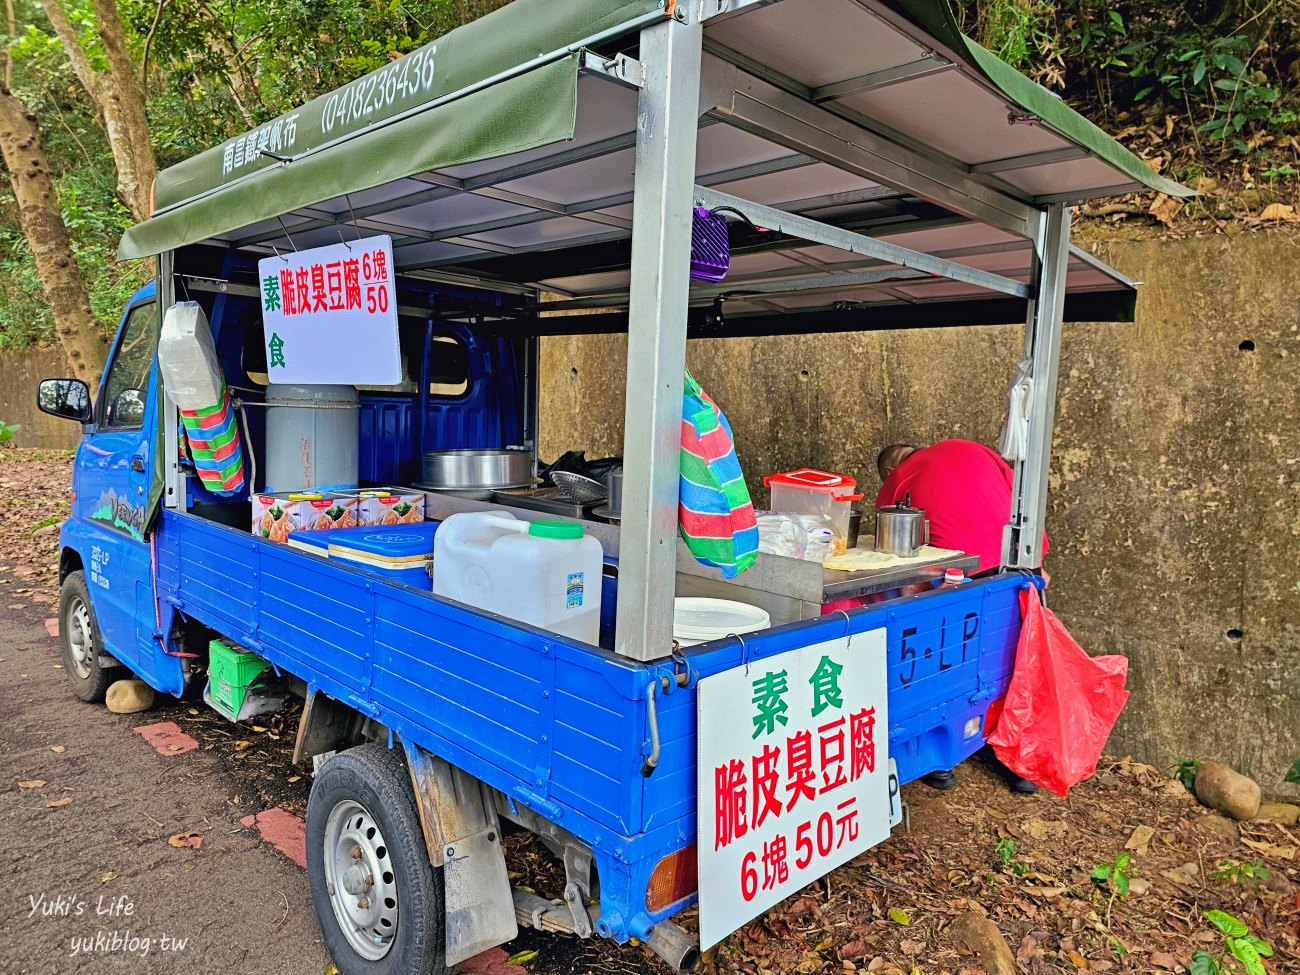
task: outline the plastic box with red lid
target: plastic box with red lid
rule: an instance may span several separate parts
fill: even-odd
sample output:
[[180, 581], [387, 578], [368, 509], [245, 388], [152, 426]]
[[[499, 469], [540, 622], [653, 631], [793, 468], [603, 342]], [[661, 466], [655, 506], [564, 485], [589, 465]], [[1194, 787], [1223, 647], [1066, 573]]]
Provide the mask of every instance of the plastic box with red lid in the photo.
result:
[[863, 495], [856, 490], [856, 480], [845, 475], [808, 468], [768, 475], [764, 479], [764, 484], [771, 490], [771, 510], [794, 515], [813, 515], [828, 518], [834, 541], [835, 554], [841, 554], [847, 547], [851, 503], [862, 499]]

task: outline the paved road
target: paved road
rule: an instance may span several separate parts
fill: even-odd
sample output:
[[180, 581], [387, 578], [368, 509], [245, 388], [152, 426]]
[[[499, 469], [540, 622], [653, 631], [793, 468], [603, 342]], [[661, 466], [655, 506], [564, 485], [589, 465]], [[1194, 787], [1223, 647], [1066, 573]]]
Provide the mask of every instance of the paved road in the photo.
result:
[[[239, 822], [250, 811], [229, 802], [230, 784], [211, 753], [201, 750], [163, 757], [131, 729], [157, 719], [148, 715], [120, 716], [76, 700], [66, 688], [56, 645], [41, 624], [49, 606], [0, 610], [0, 794], [0, 832], [5, 838], [0, 860], [10, 895], [3, 909], [1, 971], [17, 973], [114, 972], [133, 973], [323, 973], [330, 966], [311, 906], [305, 873]], [[200, 849], [173, 848], [168, 837], [193, 829], [205, 835]], [[44, 780], [44, 786], [21, 788], [17, 783]]]
[[[302, 858], [301, 821], [272, 802], [303, 808], [310, 777], [288, 787], [287, 742], [259, 764], [231, 762], [230, 736], [259, 737], [214, 719], [205, 707], [162, 697], [149, 712], [123, 717], [77, 700], [67, 688], [57, 642], [48, 635], [43, 619], [56, 611], [51, 605], [0, 606], [0, 810], [0, 865], [12, 894], [0, 910], [0, 973], [102, 972], [159, 975], [219, 972], [223, 975], [325, 974], [331, 967], [313, 912]], [[662, 975], [669, 969], [647, 953], [595, 939], [585, 942], [522, 931], [516, 941], [464, 963], [461, 972], [488, 975], [552, 975], [610, 971]], [[174, 720], [197, 737], [197, 748], [174, 753], [165, 741], [153, 746], [136, 729]], [[192, 831], [204, 834], [199, 849], [173, 847], [168, 839]], [[510, 954], [536, 951], [526, 968], [505, 963]]]

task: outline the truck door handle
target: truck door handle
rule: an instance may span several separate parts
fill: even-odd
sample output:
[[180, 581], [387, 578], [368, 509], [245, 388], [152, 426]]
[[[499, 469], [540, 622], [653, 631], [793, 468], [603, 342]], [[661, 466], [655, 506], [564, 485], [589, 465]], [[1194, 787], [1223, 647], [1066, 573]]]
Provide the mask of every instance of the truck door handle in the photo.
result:
[[145, 463], [143, 457], [138, 456], [131, 458], [130, 465], [130, 469], [135, 472], [144, 473], [145, 469]]

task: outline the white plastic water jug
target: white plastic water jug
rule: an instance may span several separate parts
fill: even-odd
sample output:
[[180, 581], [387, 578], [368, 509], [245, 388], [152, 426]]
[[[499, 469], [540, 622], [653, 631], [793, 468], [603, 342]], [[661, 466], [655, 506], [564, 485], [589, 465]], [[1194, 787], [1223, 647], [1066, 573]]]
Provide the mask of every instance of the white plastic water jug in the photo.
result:
[[580, 523], [565, 521], [523, 521], [506, 512], [467, 512], [450, 515], [441, 523], [434, 540], [434, 593], [596, 646], [599, 640], [603, 555], [601, 544], [594, 538], [584, 534]]

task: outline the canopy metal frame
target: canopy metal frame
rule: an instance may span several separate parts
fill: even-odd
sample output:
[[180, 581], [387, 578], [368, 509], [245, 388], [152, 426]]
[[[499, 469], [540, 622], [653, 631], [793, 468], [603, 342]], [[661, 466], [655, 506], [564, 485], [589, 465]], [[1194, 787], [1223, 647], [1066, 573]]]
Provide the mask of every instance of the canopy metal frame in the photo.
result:
[[[1022, 77], [994, 79], [957, 33], [911, 15], [922, 5], [901, 0], [675, 0], [637, 4], [630, 20], [597, 29], [568, 9], [572, 33], [555, 50], [489, 75], [465, 74], [466, 84], [290, 157], [214, 186], [210, 165], [172, 174], [164, 230], [123, 243], [127, 256], [160, 239], [175, 247], [197, 240], [269, 255], [282, 242], [315, 247], [350, 229], [392, 235], [397, 269], [410, 276], [515, 295], [515, 306], [489, 327], [533, 335], [628, 331], [623, 455], [625, 469], [615, 649], [634, 660], [662, 659], [672, 647], [681, 401], [687, 335], [748, 335], [1025, 321], [1025, 350], [1035, 377], [1028, 458], [1017, 466], [1004, 546], [1005, 566], [1039, 568], [1062, 321], [1131, 315], [1134, 283], [1069, 243], [1070, 203], [1141, 185], [1179, 192], [1059, 105], [1024, 94]], [[499, 85], [500, 101], [545, 70], [575, 114], [476, 156], [436, 155], [438, 118]], [[691, 210], [732, 206], [768, 233], [732, 224], [732, 272], [721, 285], [690, 284]], [[888, 99], [924, 98], [927, 84], [979, 104], [980, 123], [949, 111], [967, 141], [940, 148], [945, 132], [890, 115]], [[815, 9], [838, 53], [821, 72], [805, 58], [776, 69], [793, 37], [786, 28]], [[375, 139], [397, 124], [431, 142], [417, 167], [368, 172]], [[352, 167], [324, 200], [286, 182], [283, 165], [326, 174], [321, 153]], [[175, 450], [175, 416], [168, 415], [167, 504], [183, 503]], [[494, 16], [503, 28], [544, 7], [540, 2], [506, 6]], [[161, 298], [174, 300], [171, 251], [160, 258]], [[180, 211], [192, 204], [202, 232], [181, 225]], [[1026, 138], [1038, 121], [1023, 106], [1032, 104], [1052, 122]], [[217, 198], [243, 219], [212, 214]], [[462, 118], [495, 120], [464, 105]], [[299, 192], [289, 206], [270, 194]], [[539, 291], [556, 292], [562, 300], [538, 301]], [[192, 174], [195, 192], [177, 203]], [[457, 48], [450, 34], [440, 52]]]
[[[893, 144], [843, 130], [851, 124], [793, 99], [781, 90], [704, 54], [701, 21], [682, 17], [641, 29], [640, 59], [643, 78], [639, 94], [624, 441], [624, 488], [615, 648], [618, 653], [643, 661], [661, 658], [671, 646], [677, 534], [678, 455], [690, 285], [690, 214], [692, 205], [735, 207], [756, 223], [791, 236], [839, 248], [852, 254], [1030, 299], [1025, 352], [1033, 360], [1035, 384], [1027, 459], [1017, 464], [1003, 560], [1008, 567], [1032, 569], [1042, 566], [1038, 541], [1043, 531], [1069, 243], [1070, 214], [1060, 202], [1037, 210]], [[717, 112], [792, 149], [941, 204], [956, 212], [1031, 238], [1035, 254], [1030, 282], [1024, 284], [694, 184], [698, 115]]]

